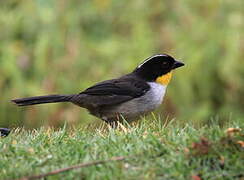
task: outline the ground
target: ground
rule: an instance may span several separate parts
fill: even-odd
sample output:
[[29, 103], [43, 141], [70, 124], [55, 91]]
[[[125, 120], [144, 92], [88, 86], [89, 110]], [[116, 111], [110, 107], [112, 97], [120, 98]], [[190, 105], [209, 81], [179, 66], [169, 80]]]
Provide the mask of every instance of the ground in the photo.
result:
[[109, 128], [105, 125], [97, 128], [69, 128], [65, 125], [62, 129], [56, 130], [48, 128], [41, 128], [37, 130], [33, 130], [15, 129], [8, 137], [0, 138], [0, 179], [16, 179], [45, 173], [62, 168], [82, 163], [100, 160], [106, 160], [115, 157], [123, 158], [123, 160], [117, 161], [103, 162], [97, 165], [92, 164], [87, 167], [79, 168], [47, 177], [47, 179], [155, 179], [191, 179], [195, 180], [208, 179], [244, 179], [244, 135], [243, 131], [244, 125], [241, 121], [234, 121], [221, 126], [214, 123], [197, 128], [192, 125], [186, 124], [179, 124], [175, 121], [163, 123], [159, 120], [142, 120], [141, 122], [133, 125], [125, 125], [115, 130]]

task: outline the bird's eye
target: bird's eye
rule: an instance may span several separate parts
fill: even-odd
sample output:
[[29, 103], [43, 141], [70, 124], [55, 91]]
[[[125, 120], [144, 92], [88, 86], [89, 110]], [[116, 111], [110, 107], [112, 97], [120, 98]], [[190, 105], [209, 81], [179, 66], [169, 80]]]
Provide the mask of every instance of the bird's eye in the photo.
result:
[[161, 64], [165, 65], [168, 65], [168, 62], [165, 61]]

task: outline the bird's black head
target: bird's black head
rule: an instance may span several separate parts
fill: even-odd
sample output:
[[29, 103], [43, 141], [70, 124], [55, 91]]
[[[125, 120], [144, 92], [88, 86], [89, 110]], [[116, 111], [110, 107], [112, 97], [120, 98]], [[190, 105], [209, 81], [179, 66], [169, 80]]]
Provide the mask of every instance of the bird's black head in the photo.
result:
[[164, 85], [166, 85], [169, 83], [171, 76], [171, 71], [182, 66], [184, 66], [184, 63], [181, 62], [176, 60], [172, 57], [166, 54], [158, 54], [160, 55], [155, 55], [147, 59], [136, 68], [133, 72], [135, 74], [141, 78], [142, 78], [148, 81], [155, 81]]

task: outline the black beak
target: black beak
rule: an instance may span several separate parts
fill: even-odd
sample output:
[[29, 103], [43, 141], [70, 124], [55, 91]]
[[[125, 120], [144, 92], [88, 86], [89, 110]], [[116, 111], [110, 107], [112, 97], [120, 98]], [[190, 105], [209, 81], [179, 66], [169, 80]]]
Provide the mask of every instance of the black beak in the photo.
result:
[[185, 65], [185, 64], [179, 61], [175, 60], [174, 64], [172, 68], [173, 69], [175, 69]]

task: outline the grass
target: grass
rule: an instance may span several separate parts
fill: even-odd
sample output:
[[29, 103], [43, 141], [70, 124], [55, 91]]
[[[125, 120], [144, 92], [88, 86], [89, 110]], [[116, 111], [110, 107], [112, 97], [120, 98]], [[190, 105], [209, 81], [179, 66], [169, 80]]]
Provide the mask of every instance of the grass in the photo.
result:
[[[199, 128], [195, 128], [188, 124], [180, 125], [175, 121], [166, 125], [157, 120], [150, 121], [143, 120], [138, 124], [126, 127], [123, 126], [116, 130], [107, 128], [105, 126], [97, 128], [66, 128], [66, 126], [59, 130], [55, 130], [48, 128], [42, 128], [32, 131], [21, 129], [14, 130], [8, 137], [0, 139], [0, 179], [14, 179], [26, 176], [41, 174], [54, 170], [85, 162], [110, 159], [111, 157], [122, 156], [127, 158], [123, 161], [109, 162], [103, 164], [86, 167], [73, 170], [47, 177], [47, 179], [192, 179], [200, 178], [203, 179], [236, 179], [243, 178], [244, 166], [243, 160], [244, 156], [242, 144], [244, 140], [244, 135], [243, 131], [244, 125], [241, 121], [232, 122], [225, 126], [221, 127], [213, 122], [211, 125]], [[227, 128], [238, 128], [233, 130], [229, 129], [229, 133], [225, 133]]]

